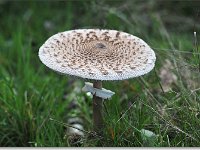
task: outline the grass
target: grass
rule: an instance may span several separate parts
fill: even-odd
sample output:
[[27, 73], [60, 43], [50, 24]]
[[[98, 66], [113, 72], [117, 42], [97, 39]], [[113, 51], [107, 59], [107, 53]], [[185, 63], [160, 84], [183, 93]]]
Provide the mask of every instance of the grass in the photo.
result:
[[[136, 0], [137, 7], [130, 1], [104, 2], [91, 1], [45, 2], [47, 1], [35, 2], [31, 1], [7, 2], [2, 1], [0, 4], [0, 28], [1, 32], [0, 37], [0, 146], [73, 146], [65, 136], [67, 124], [67, 118], [77, 116], [83, 119], [85, 137], [78, 142], [78, 146], [158, 146], [166, 147], [171, 146], [200, 146], [200, 94], [199, 55], [198, 44], [194, 45], [193, 29], [189, 24], [182, 28], [181, 24], [178, 24], [180, 28], [172, 27], [173, 23], [167, 26], [164, 18], [161, 17], [163, 12], [155, 6], [160, 6], [154, 1], [150, 1], [145, 4]], [[105, 126], [103, 138], [91, 138], [92, 124], [92, 107], [91, 97], [80, 91], [85, 81], [72, 77], [60, 75], [48, 69], [39, 61], [38, 54], [39, 47], [43, 44], [46, 39], [55, 33], [76, 28], [104, 28], [122, 30], [140, 37], [146, 41], [155, 51], [157, 58], [155, 69], [148, 74], [141, 77], [124, 81], [104, 82], [103, 85], [106, 89], [110, 89], [116, 93], [112, 98], [112, 100], [104, 102], [104, 114]], [[172, 64], [168, 71], [177, 75], [177, 79], [171, 86], [171, 90], [166, 92], [162, 92], [163, 83], [160, 76], [160, 70], [165, 64], [165, 59], [168, 59]], [[143, 129], [151, 131], [158, 137], [154, 140], [145, 140], [140, 132]], [[69, 109], [72, 101], [76, 101], [77, 105], [76, 109]], [[182, 12], [178, 12], [180, 17], [194, 19]], [[180, 4], [191, 10], [189, 5]], [[196, 28], [197, 36], [198, 43], [198, 28]]]

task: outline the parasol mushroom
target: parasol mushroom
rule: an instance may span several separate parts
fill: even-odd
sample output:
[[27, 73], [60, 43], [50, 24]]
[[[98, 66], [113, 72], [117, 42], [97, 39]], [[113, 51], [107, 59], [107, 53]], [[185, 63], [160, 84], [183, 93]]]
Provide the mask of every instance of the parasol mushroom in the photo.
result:
[[39, 57], [42, 62], [48, 67], [53, 70], [63, 74], [77, 76], [85, 79], [89, 79], [93, 80], [93, 84], [86, 82], [83, 90], [91, 92], [93, 95], [93, 111], [94, 131], [99, 131], [103, 127], [102, 110], [102, 100], [109, 98], [115, 93], [113, 92], [102, 88], [102, 80], [122, 80], [137, 77], [145, 74], [149, 72], [154, 68], [156, 57], [154, 51], [141, 39], [137, 37], [127, 33], [119, 31], [114, 30], [92, 29], [77, 29], [63, 32], [56, 34], [51, 37], [40, 47], [39, 52]]

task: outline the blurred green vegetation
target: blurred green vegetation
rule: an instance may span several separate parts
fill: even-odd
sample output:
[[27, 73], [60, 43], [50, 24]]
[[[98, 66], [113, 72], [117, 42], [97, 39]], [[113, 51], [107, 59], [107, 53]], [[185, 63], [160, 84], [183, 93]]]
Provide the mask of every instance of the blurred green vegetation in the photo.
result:
[[[66, 119], [71, 116], [78, 116], [84, 119], [84, 129], [87, 131], [92, 131], [92, 115], [91, 98], [84, 93], [73, 94], [73, 89], [78, 86], [82, 87], [84, 81], [77, 78], [60, 75], [50, 70], [41, 63], [38, 57], [38, 49], [51, 35], [68, 30], [82, 28], [102, 28], [119, 30], [127, 32], [137, 36], [143, 39], [154, 49], [157, 56], [156, 68], [148, 74], [142, 77], [124, 81], [112, 82], [109, 81], [104, 83], [104, 87], [116, 92], [111, 101], [105, 101], [104, 106], [104, 117], [106, 125], [103, 139], [96, 138], [92, 139], [87, 135], [79, 142], [79, 146], [150, 146], [144, 140], [139, 130], [145, 129], [151, 131], [158, 136], [153, 146], [200, 146], [200, 111], [200, 92], [199, 88], [200, 84], [199, 65], [199, 50], [194, 44], [195, 39], [192, 32], [197, 31], [197, 42], [200, 25], [200, 19], [199, 14], [200, 2], [196, 1], [175, 1], [153, 0], [145, 1], [135, 0], [113, 1], [98, 1], [92, 0], [83, 1], [11, 1], [1, 0], [0, 3], [0, 146], [72, 146], [68, 140], [64, 137], [66, 133], [66, 127], [61, 123], [53, 122], [48, 118], [53, 118], [61, 122], [66, 123]], [[161, 69], [166, 64], [166, 60], [170, 60], [171, 64], [166, 70], [174, 74], [177, 78], [170, 86], [172, 90], [165, 92], [162, 91], [162, 87], [165, 82], [162, 82]], [[70, 109], [69, 105], [74, 99], [78, 104], [78, 108], [74, 109]]]

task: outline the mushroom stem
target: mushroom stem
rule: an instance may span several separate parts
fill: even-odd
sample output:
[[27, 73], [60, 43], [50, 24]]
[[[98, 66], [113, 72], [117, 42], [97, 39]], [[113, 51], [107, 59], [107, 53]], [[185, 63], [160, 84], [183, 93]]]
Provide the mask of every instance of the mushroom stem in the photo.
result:
[[[102, 130], [103, 124], [102, 111], [102, 107], [103, 99], [99, 97], [94, 94], [93, 97], [93, 123], [94, 131], [98, 133], [100, 133], [101, 128]], [[94, 81], [93, 83], [93, 87], [98, 89], [102, 89], [102, 81]]]

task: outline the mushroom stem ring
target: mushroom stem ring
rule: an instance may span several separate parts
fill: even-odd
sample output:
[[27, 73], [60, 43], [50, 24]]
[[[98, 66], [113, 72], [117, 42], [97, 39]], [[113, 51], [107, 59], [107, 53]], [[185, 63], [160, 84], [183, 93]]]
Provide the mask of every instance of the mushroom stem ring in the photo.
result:
[[81, 89], [85, 92], [89, 92], [93, 95], [97, 95], [96, 96], [101, 98], [104, 99], [108, 99], [112, 97], [112, 95], [116, 94], [115, 93], [109, 90], [103, 88], [101, 89], [95, 88], [93, 87], [93, 83], [87, 82], [85, 82], [85, 86]]

